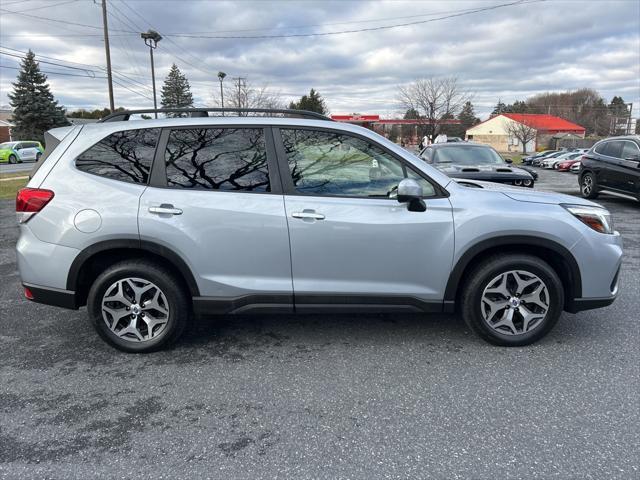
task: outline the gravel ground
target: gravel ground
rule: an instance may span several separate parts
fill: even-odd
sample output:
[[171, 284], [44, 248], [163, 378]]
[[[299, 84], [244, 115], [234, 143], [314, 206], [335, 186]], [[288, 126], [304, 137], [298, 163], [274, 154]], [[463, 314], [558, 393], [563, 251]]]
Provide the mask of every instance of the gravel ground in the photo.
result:
[[[13, 247], [17, 236], [12, 202], [0, 202], [0, 270], [3, 279], [0, 296], [0, 477], [5, 478], [411, 478], [554, 478], [565, 479], [640, 478], [639, 324], [640, 270], [640, 204], [602, 195], [600, 202], [611, 209], [625, 241], [626, 254], [619, 299], [607, 309], [564, 315], [554, 331], [533, 347], [508, 349], [493, 347], [474, 337], [456, 317], [443, 315], [339, 315], [244, 317], [201, 323], [171, 350], [148, 355], [126, 355], [109, 348], [95, 335], [82, 310], [75, 313], [22, 300]], [[540, 188], [577, 193], [575, 175], [541, 171]]]

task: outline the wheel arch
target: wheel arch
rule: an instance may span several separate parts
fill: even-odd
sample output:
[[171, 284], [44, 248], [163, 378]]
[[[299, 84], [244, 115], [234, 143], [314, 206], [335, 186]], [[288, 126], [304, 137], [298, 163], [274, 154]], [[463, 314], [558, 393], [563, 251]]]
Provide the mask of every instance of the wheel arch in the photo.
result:
[[547, 262], [556, 271], [562, 282], [565, 292], [565, 308], [569, 307], [575, 298], [580, 298], [582, 294], [582, 283], [580, 270], [577, 261], [568, 249], [554, 241], [538, 237], [517, 235], [518, 236], [503, 236], [486, 239], [475, 244], [467, 249], [460, 258], [454, 267], [447, 283], [444, 296], [445, 306], [456, 304], [467, 275], [477, 264], [492, 254], [517, 253], [523, 253], [533, 255]]
[[157, 262], [170, 269], [183, 284], [193, 298], [199, 296], [199, 289], [191, 270], [181, 256], [169, 248], [153, 242], [130, 239], [120, 239], [103, 241], [90, 246], [81, 251], [71, 265], [67, 278], [67, 290], [76, 291], [76, 301], [79, 306], [86, 305], [88, 292], [94, 279], [108, 266], [119, 261], [131, 258], [147, 258]]

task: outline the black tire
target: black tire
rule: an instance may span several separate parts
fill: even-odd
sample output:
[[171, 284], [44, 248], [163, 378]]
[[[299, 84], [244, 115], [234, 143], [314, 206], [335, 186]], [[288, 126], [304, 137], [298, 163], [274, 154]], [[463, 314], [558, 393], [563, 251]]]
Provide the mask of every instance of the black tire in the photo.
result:
[[[96, 278], [89, 292], [87, 302], [88, 312], [94, 326], [98, 333], [106, 342], [120, 350], [132, 353], [145, 353], [158, 350], [174, 342], [181, 336], [191, 316], [191, 304], [188, 293], [179, 280], [168, 270], [153, 262], [145, 260], [128, 260], [112, 265]], [[143, 341], [135, 341], [124, 339], [115, 334], [109, 327], [103, 317], [102, 308], [102, 301], [107, 291], [114, 283], [127, 278], [133, 278], [142, 279], [152, 283], [159, 288], [166, 299], [169, 314], [165, 325], [157, 336]], [[128, 317], [124, 317], [122, 321], [126, 322]]]
[[598, 197], [598, 193], [597, 180], [595, 175], [592, 172], [588, 171], [582, 174], [580, 178], [580, 190], [583, 197], [589, 199], [594, 199]]
[[[556, 272], [545, 262], [537, 257], [524, 254], [507, 254], [490, 257], [475, 267], [470, 274], [463, 288], [461, 299], [461, 313], [469, 328], [486, 341], [496, 345], [505, 346], [522, 346], [531, 344], [542, 338], [551, 330], [558, 320], [562, 312], [564, 303], [564, 291], [562, 283]], [[545, 317], [529, 331], [514, 335], [505, 334], [491, 327], [483, 317], [483, 306], [482, 299], [485, 290], [498, 275], [514, 270], [520, 270], [534, 274], [545, 284], [549, 295], [547, 299], [549, 307]]]
[[8, 162], [11, 164], [13, 164], [17, 163], [17, 159], [15, 155], [11, 154], [8, 158]]
[[39, 162], [42, 156], [42, 153], [37, 153], [36, 156], [36, 162]]

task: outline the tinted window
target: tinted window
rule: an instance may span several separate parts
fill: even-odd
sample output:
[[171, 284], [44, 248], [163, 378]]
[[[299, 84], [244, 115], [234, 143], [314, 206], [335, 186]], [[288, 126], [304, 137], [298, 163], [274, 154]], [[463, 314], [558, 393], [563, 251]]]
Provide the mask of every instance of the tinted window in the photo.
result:
[[638, 146], [634, 142], [630, 141], [623, 142], [622, 158], [626, 159], [629, 158], [637, 158], [640, 154], [640, 150]]
[[266, 192], [270, 191], [265, 140], [263, 129], [202, 128], [173, 130], [170, 134], [165, 155], [167, 179], [167, 184], [172, 187], [220, 190]]
[[435, 164], [451, 164], [468, 165], [491, 164], [505, 164], [504, 159], [498, 155], [491, 147], [481, 147], [455, 146], [451, 147], [436, 148], [434, 154], [434, 160]]
[[89, 173], [122, 181], [134, 183], [146, 183], [148, 178], [154, 155], [160, 129], [141, 129], [117, 132], [110, 135], [79, 156], [76, 160], [76, 168]]
[[602, 144], [597, 147], [596, 150], [599, 154], [605, 155], [611, 157], [620, 158], [622, 153], [623, 142], [619, 141], [609, 141]]
[[428, 148], [424, 149], [420, 156], [428, 163], [432, 163], [433, 151], [433, 149], [431, 148]]
[[386, 198], [392, 196], [400, 181], [410, 175], [421, 184], [425, 196], [435, 195], [434, 187], [426, 180], [376, 145], [362, 139], [338, 133], [307, 130], [283, 129], [281, 131], [290, 171], [295, 189], [302, 193], [313, 195], [333, 195], [363, 197]]

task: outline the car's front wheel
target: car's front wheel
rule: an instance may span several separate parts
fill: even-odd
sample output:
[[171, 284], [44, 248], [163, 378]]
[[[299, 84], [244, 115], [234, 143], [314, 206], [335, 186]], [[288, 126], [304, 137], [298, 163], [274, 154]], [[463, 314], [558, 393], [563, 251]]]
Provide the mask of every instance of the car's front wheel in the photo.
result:
[[37, 153], [36, 156], [36, 162], [39, 162], [42, 156], [42, 153]]
[[469, 327], [482, 338], [493, 344], [504, 346], [519, 346], [531, 344], [546, 335], [556, 323], [563, 309], [564, 301], [563, 285], [555, 271], [544, 261], [534, 256], [522, 254], [508, 254], [489, 258], [473, 269], [461, 295], [462, 316]]
[[17, 157], [15, 155], [11, 154], [8, 158], [8, 162], [11, 164], [13, 164], [17, 163]]
[[581, 176], [580, 183], [580, 187], [581, 193], [584, 198], [590, 199], [594, 199], [598, 197], [597, 183], [595, 175], [591, 172], [586, 172]]
[[95, 327], [100, 336], [110, 344], [123, 351], [141, 353], [157, 350], [176, 340], [182, 334], [190, 315], [190, 304], [184, 288], [171, 272], [155, 263], [144, 260], [131, 260], [115, 264], [98, 276], [90, 289], [87, 301], [88, 310]]

